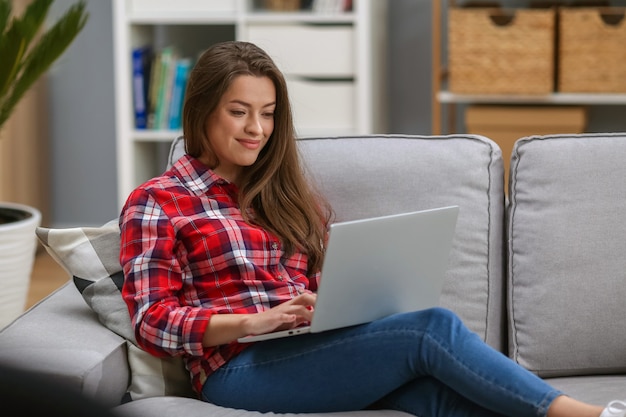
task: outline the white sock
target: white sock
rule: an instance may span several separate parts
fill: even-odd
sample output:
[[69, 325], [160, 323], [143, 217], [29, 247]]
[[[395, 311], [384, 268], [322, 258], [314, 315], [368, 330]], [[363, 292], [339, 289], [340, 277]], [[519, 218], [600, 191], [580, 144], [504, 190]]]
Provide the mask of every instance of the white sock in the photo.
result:
[[626, 416], [626, 402], [620, 401], [611, 401], [607, 406], [602, 412], [600, 417], [622, 417]]

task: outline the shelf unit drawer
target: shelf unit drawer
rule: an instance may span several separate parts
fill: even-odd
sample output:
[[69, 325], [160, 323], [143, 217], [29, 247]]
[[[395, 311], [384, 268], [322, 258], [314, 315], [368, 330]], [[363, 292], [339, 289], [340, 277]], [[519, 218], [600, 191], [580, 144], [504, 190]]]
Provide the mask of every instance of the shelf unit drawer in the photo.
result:
[[142, 13], [146, 12], [151, 13], [178, 12], [183, 10], [187, 13], [197, 12], [212, 13], [236, 13], [236, 1], [230, 0], [178, 0], [174, 1], [168, 0], [127, 0], [127, 5], [129, 13]]
[[296, 128], [298, 136], [309, 136], [324, 133], [333, 135], [354, 132], [356, 123], [355, 88], [353, 83], [344, 81], [325, 81], [302, 79], [288, 79], [288, 84]]
[[327, 77], [353, 77], [355, 72], [355, 48], [354, 29], [351, 25], [337, 24], [271, 24], [256, 23], [247, 25], [247, 39], [257, 44], [269, 53], [284, 73], [294, 75]]

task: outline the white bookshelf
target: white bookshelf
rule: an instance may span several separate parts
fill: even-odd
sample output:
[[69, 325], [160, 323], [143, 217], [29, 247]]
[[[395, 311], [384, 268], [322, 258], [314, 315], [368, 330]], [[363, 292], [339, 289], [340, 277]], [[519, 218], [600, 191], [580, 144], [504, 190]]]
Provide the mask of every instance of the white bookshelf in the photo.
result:
[[274, 12], [261, 9], [255, 6], [263, 1], [245, 0], [113, 0], [114, 22], [114, 37], [118, 194], [120, 207], [132, 189], [144, 181], [162, 172], [165, 166], [168, 147], [172, 140], [183, 132], [172, 130], [135, 130], [132, 91], [132, 48], [149, 44], [156, 50], [173, 44], [185, 55], [195, 57], [213, 43], [226, 40], [244, 40], [254, 42], [268, 51], [285, 74], [289, 87], [298, 137], [307, 136], [382, 133], [386, 132], [385, 66], [386, 0], [353, 0], [353, 10], [349, 12], [316, 12], [312, 11]]

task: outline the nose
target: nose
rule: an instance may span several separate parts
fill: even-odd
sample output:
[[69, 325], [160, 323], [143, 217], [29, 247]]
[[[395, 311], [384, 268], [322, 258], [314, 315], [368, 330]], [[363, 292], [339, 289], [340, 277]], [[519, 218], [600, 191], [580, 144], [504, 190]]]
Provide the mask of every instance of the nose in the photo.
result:
[[257, 136], [263, 133], [263, 128], [261, 122], [260, 117], [256, 115], [250, 115], [250, 116], [247, 121], [245, 128], [246, 133], [248, 133]]

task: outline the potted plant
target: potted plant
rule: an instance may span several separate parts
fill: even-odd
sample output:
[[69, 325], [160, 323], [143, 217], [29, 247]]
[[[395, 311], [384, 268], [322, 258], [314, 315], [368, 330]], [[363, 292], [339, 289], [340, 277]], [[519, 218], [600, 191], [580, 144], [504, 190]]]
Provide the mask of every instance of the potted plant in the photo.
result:
[[[73, 41], [85, 25], [88, 17], [84, 0], [80, 0], [69, 8], [53, 25], [45, 27], [47, 14], [54, 0], [32, 0], [18, 17], [13, 15], [13, 0], [0, 0], [0, 140], [12, 140], [2, 135], [3, 127], [18, 103], [31, 86], [42, 76]], [[25, 306], [36, 247], [35, 229], [40, 224], [41, 214], [37, 208], [21, 204], [0, 201], [0, 328], [7, 324], [22, 312]]]

